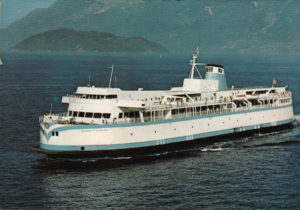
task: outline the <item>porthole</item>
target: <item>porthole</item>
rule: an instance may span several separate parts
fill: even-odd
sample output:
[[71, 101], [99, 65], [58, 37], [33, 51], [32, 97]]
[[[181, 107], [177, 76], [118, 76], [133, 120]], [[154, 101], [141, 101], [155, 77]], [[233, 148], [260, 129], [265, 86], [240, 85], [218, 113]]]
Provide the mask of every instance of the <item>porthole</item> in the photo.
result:
[[153, 132], [156, 133], [156, 131]]
[[81, 151], [84, 151], [85, 149], [85, 147], [81, 147]]
[[131, 137], [133, 134], [134, 133], [131, 133]]

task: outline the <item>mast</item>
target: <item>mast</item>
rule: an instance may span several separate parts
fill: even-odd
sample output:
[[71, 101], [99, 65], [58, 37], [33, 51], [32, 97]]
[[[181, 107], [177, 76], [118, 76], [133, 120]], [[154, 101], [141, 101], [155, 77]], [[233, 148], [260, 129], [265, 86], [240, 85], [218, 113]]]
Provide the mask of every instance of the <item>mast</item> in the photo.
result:
[[198, 57], [199, 53], [199, 47], [197, 47], [193, 54], [193, 57], [191, 61], [190, 59], [190, 64], [192, 67], [190, 73], [190, 79], [194, 79], [195, 70], [196, 70], [200, 78], [200, 79], [204, 79], [203, 78], [198, 69], [197, 66], [202, 65], [207, 65], [204, 63], [197, 63], [196, 61]]
[[89, 81], [88, 86], [90, 87], [91, 78], [89, 73]]
[[112, 69], [110, 77], [109, 86], [110, 89], [111, 87], [111, 83], [113, 74], [114, 66], [113, 64], [112, 67], [109, 67]]

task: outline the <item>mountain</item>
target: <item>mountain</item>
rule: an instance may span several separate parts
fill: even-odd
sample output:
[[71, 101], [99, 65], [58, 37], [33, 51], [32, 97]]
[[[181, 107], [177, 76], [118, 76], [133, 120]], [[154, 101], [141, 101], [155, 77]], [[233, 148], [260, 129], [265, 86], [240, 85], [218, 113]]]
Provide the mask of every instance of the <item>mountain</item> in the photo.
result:
[[29, 12], [37, 8], [45, 8], [55, 2], [55, 0], [42, 0], [44, 1], [38, 0], [26, 0], [25, 4], [24, 1], [20, 0], [4, 0], [2, 1], [1, 10], [1, 19], [1, 25], [0, 27], [2, 28], [6, 27], [17, 20], [22, 18], [26, 16]]
[[129, 37], [131, 38], [116, 36], [110, 33], [97, 32], [93, 31], [77, 31], [69, 29], [58, 29], [56, 30], [52, 30], [42, 33], [37, 34], [26, 39], [20, 42], [13, 48], [14, 50], [37, 51], [86, 51], [109, 52], [167, 52], [167, 49], [159, 45], [154, 42], [138, 37]]
[[12, 24], [1, 32], [2, 42], [6, 48], [12, 47], [22, 40], [35, 34], [61, 28], [68, 28], [81, 31], [101, 31], [127, 37], [143, 37], [165, 46], [172, 52], [192, 52], [200, 39], [200, 47], [203, 53], [222, 54], [254, 54], [258, 55], [273, 54], [281, 55], [294, 54], [300, 54], [300, 0], [278, 1], [261, 0], [257, 1], [244, 1], [230, 0], [226, 1], [214, 0], [126, 0], [57, 0], [48, 8], [34, 10], [24, 18]]

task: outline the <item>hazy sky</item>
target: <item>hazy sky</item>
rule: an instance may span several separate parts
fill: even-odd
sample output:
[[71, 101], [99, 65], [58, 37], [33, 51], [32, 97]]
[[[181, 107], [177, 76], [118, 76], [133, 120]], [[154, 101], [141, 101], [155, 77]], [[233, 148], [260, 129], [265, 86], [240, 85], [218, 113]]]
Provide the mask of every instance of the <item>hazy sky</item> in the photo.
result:
[[25, 16], [31, 11], [34, 9], [47, 7], [52, 4], [56, 0], [2, 0], [1, 19], [1, 28], [4, 28], [15, 21]]

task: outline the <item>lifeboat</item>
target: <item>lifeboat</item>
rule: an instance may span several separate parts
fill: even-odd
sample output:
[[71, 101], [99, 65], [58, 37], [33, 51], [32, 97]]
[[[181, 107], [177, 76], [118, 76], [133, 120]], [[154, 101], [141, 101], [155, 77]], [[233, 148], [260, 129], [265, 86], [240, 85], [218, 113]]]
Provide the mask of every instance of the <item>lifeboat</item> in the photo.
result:
[[246, 95], [244, 94], [238, 94], [234, 96], [233, 99], [234, 100], [244, 100], [244, 99]]
[[247, 95], [247, 99], [256, 99], [260, 96], [259, 95], [258, 93], [254, 93], [250, 95]]

